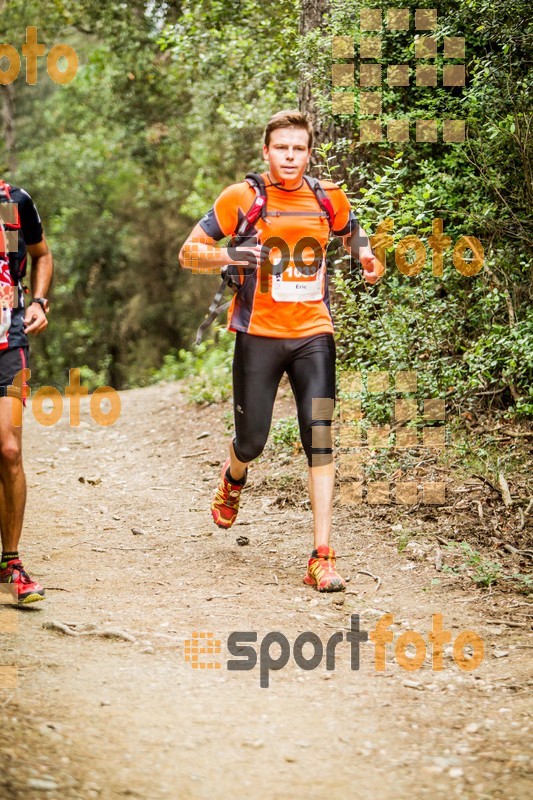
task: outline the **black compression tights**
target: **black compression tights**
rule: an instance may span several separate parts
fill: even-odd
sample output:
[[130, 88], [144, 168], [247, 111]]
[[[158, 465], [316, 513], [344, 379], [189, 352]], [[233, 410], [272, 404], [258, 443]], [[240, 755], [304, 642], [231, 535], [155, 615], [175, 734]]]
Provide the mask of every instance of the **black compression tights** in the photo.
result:
[[[258, 457], [264, 449], [270, 429], [275, 398], [280, 381], [285, 371], [288, 376], [296, 401], [301, 439], [309, 464], [314, 466], [332, 462], [331, 431], [331, 407], [335, 397], [335, 346], [333, 335], [326, 333], [298, 339], [280, 339], [237, 332], [233, 365], [234, 414], [236, 435], [233, 441], [236, 456], [240, 461], [247, 463]], [[322, 431], [316, 431], [313, 444], [312, 427], [322, 426]]]

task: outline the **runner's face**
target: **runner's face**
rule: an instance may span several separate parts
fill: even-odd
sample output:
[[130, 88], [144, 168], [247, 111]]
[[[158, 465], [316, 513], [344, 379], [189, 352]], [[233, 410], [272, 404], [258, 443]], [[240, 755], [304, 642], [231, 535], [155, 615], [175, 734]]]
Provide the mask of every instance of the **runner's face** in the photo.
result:
[[286, 189], [293, 189], [300, 186], [309, 161], [310, 153], [308, 142], [309, 137], [307, 131], [301, 128], [288, 127], [274, 130], [270, 136], [269, 146], [263, 146], [263, 157], [268, 162], [271, 179], [275, 183], [281, 183]]

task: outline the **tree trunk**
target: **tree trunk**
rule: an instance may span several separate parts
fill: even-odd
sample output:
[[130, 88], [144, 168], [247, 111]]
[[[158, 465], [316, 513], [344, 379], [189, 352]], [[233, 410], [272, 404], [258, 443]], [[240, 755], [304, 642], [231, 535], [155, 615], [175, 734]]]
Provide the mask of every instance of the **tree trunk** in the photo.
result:
[[4, 126], [4, 133], [6, 146], [8, 166], [10, 174], [12, 177], [17, 169], [15, 128], [14, 99], [14, 89], [12, 84], [0, 85], [2, 92], [2, 114]]
[[[312, 80], [308, 77], [301, 77], [299, 84], [299, 109], [308, 116], [313, 126], [315, 142], [315, 146], [327, 141], [334, 139], [334, 127], [332, 118], [328, 120], [319, 116], [314, 100]], [[309, 33], [317, 28], [325, 30], [325, 22], [330, 9], [330, 0], [301, 0], [301, 9], [299, 30], [300, 36], [304, 37]], [[324, 41], [328, 40], [324, 32]]]

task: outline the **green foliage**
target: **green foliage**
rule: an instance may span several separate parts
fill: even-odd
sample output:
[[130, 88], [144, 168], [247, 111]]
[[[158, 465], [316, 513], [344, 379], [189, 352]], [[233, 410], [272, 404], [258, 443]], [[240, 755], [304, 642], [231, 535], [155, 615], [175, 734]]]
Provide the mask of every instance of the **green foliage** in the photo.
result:
[[513, 573], [509, 576], [506, 576], [507, 579], [515, 585], [518, 590], [524, 593], [529, 594], [533, 593], [533, 576], [529, 573], [519, 573]]
[[[382, 86], [384, 117], [467, 119], [468, 138], [464, 145], [423, 144], [419, 142], [363, 144], [354, 135], [353, 117], [335, 117], [334, 138], [319, 147], [322, 174], [347, 187], [364, 229], [373, 234], [384, 219], [392, 218], [394, 246], [387, 250], [387, 274], [378, 288], [364, 285], [358, 265], [344, 255], [333, 278], [338, 352], [343, 366], [358, 369], [416, 369], [432, 396], [448, 396], [451, 404], [464, 409], [482, 405], [505, 410], [508, 416], [531, 416], [533, 373], [532, 261], [533, 227], [530, 209], [533, 198], [532, 117], [526, 96], [531, 74], [526, 54], [522, 20], [528, 15], [528, 3], [523, 0], [487, 4], [484, 0], [470, 0], [459, 8], [451, 1], [438, 5], [439, 23], [435, 36], [441, 53], [443, 36], [465, 36], [467, 83], [465, 90]], [[318, 42], [313, 31], [307, 39], [313, 57], [307, 61], [303, 42], [299, 55], [319, 89], [317, 101], [325, 121], [331, 119], [328, 64], [317, 57]], [[452, 262], [452, 248], [461, 236], [477, 236], [486, 254], [482, 271], [470, 278], [459, 273]], [[342, 2], [333, 1], [324, 30], [331, 35], [355, 35], [356, 49], [359, 38], [357, 21], [363, 1]], [[426, 262], [419, 274], [409, 277], [398, 270], [396, 258], [399, 241], [407, 235], [417, 235], [426, 249]], [[384, 33], [382, 65], [413, 61], [413, 31]], [[451, 246], [444, 252], [443, 276], [433, 274], [433, 258], [428, 241], [436, 218], [443, 220], [444, 234], [451, 238]], [[372, 7], [388, 8], [387, 3], [378, 1]], [[418, 4], [409, 2], [411, 17]]]
[[152, 382], [169, 381], [188, 379], [188, 388], [190, 399], [197, 404], [222, 402], [231, 396], [232, 382], [232, 365], [234, 341], [234, 335], [224, 329], [218, 329], [215, 333], [215, 337], [200, 344], [191, 351], [183, 349], [169, 353], [163, 358], [163, 366], [152, 374]]
[[456, 566], [444, 565], [441, 571], [456, 575], [465, 574], [479, 587], [488, 588], [493, 584], [501, 580], [504, 576], [503, 568], [500, 563], [488, 559], [466, 542], [464, 541], [460, 543], [456, 542], [451, 542], [446, 546], [446, 550], [457, 553], [458, 549], [461, 562]]
[[453, 566], [444, 564], [442, 571], [449, 574], [458, 575], [466, 575], [480, 588], [489, 588], [493, 585], [505, 581], [512, 585], [516, 590], [529, 594], [533, 588], [533, 578], [531, 574], [516, 572], [506, 574], [501, 564], [484, 556], [464, 540], [463, 542], [450, 542], [444, 549], [460, 557], [460, 562]]
[[[47, 45], [68, 41], [80, 54], [79, 72], [71, 83], [61, 87], [48, 80], [42, 60], [38, 85], [29, 87], [21, 76], [12, 87], [16, 152], [6, 138], [0, 146], [1, 175], [26, 188], [37, 201], [55, 258], [56, 276], [49, 330], [33, 344], [33, 367], [35, 382], [65, 384], [70, 367], [82, 367], [89, 378], [121, 387], [145, 384], [171, 350], [174, 364], [186, 364], [180, 353], [188, 348], [218, 279], [194, 275], [177, 267], [177, 253], [188, 232], [224, 186], [261, 167], [260, 147], [263, 125], [274, 110], [297, 105], [298, 88], [313, 95], [318, 131], [319, 172], [346, 187], [364, 227], [372, 234], [385, 217], [394, 219], [394, 246], [406, 235], [417, 235], [427, 248], [426, 266], [413, 278], [398, 272], [392, 247], [387, 254], [388, 273], [378, 289], [362, 283], [358, 266], [345, 255], [333, 280], [339, 360], [347, 368], [416, 369], [429, 396], [445, 395], [461, 411], [483, 404], [512, 416], [533, 414], [532, 315], [532, 122], [530, 102], [531, 67], [524, 21], [530, 12], [528, 0], [444, 0], [439, 5], [438, 48], [445, 36], [465, 36], [467, 85], [461, 89], [382, 85], [384, 118], [466, 119], [468, 135], [465, 144], [448, 145], [414, 142], [365, 144], [358, 141], [356, 117], [331, 115], [331, 35], [352, 35], [359, 44], [359, 13], [365, 0], [332, 0], [326, 3], [322, 26], [307, 24], [310, 8], [289, 0], [265, 3], [254, 0], [167, 3], [53, 0], [7, 0], [1, 12], [2, 41], [21, 45], [26, 27], [38, 20], [39, 39]], [[445, 253], [443, 276], [433, 275], [428, 238], [437, 217], [454, 244], [461, 235], [476, 235], [485, 249], [485, 268], [471, 279], [457, 273], [449, 248]], [[414, 28], [408, 31], [384, 32], [382, 66], [413, 62]], [[378, 423], [386, 418], [385, 398], [372, 398], [370, 421]], [[373, 0], [372, 6], [387, 11], [386, 0]], [[214, 396], [206, 385], [197, 396]], [[412, 16], [418, 2], [406, 0]], [[441, 75], [442, 55], [435, 62]]]
[[282, 0], [274, 5], [251, 0], [241, 0], [237, 3], [219, 2], [193, 2], [186, 0], [181, 6], [180, 20], [161, 31], [158, 41], [161, 50], [169, 57], [188, 95], [185, 118], [181, 121], [190, 144], [185, 167], [190, 177], [189, 190], [179, 209], [194, 222], [203, 215], [224, 185], [241, 180], [249, 168], [261, 168], [260, 149], [262, 131], [274, 108], [295, 106], [296, 101], [297, 75], [291, 55], [291, 44], [297, 36], [298, 10], [294, 0]]
[[[466, 374], [467, 388], [475, 392], [479, 388], [496, 394], [510, 388], [514, 402], [508, 409], [508, 416], [519, 415], [533, 417], [533, 386], [531, 379], [533, 372], [533, 313], [530, 309], [525, 320], [511, 327], [497, 323], [483, 332], [464, 356], [465, 365], [468, 370]], [[497, 288], [492, 291], [497, 293]]]
[[272, 427], [270, 438], [272, 443], [277, 450], [281, 450], [293, 454], [300, 445], [300, 437], [298, 423], [296, 417], [290, 417], [277, 420]]
[[91, 394], [96, 388], [104, 386], [106, 383], [107, 368], [108, 364], [104, 363], [101, 369], [97, 372], [85, 365], [80, 368], [80, 383], [87, 388]]
[[168, 352], [188, 348], [217, 284], [217, 278], [194, 275], [178, 267], [177, 254], [189, 230], [211, 205], [221, 188], [259, 165], [261, 131], [273, 108], [296, 103], [296, 71], [290, 55], [291, 42], [297, 35], [298, 14], [294, 3], [284, 0], [266, 14], [264, 4], [248, 0], [237, 3], [156, 3], [140, 0], [120, 4], [87, 0], [79, 3], [8, 0], [2, 10], [2, 42], [22, 43], [26, 26], [38, 22], [39, 42], [68, 42], [79, 54], [79, 69], [74, 81], [60, 87], [47, 78], [43, 59], [39, 61], [41, 77], [36, 86], [28, 86], [21, 77], [12, 85], [18, 165], [11, 175], [6, 166], [14, 159], [5, 142], [0, 145], [2, 176], [27, 189], [36, 200], [55, 259], [56, 274], [49, 328], [33, 345], [32, 370], [35, 383], [65, 385], [70, 367], [83, 367], [117, 388], [145, 384]]
[[398, 535], [397, 540], [397, 550], [400, 555], [406, 548], [410, 541], [416, 536], [416, 532], [408, 530], [401, 530]]

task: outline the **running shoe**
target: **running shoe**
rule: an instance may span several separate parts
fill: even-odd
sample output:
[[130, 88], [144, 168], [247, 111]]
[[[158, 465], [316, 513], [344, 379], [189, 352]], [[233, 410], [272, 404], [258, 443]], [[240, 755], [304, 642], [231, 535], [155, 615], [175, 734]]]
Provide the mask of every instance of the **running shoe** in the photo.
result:
[[18, 604], [27, 604], [44, 599], [45, 591], [41, 585], [33, 581], [24, 569], [20, 559], [15, 559], [8, 562], [5, 569], [0, 569], [0, 583], [11, 584], [11, 588], [14, 588], [14, 594]]
[[225, 462], [222, 468], [220, 482], [214, 499], [211, 506], [211, 510], [214, 521], [219, 527], [227, 529], [231, 527], [235, 521], [238, 513], [241, 492], [246, 482], [247, 469], [245, 474], [243, 483], [232, 483], [227, 479], [226, 474], [230, 465], [230, 457]]
[[307, 572], [304, 578], [304, 583], [308, 585], [314, 586], [321, 592], [329, 592], [346, 590], [346, 582], [337, 572], [335, 568], [336, 559], [334, 550], [326, 545], [322, 545], [313, 551], [312, 555], [308, 563]]

